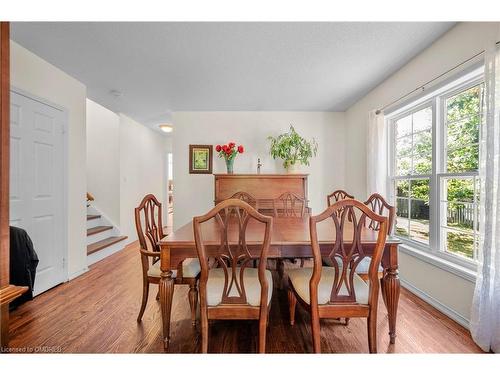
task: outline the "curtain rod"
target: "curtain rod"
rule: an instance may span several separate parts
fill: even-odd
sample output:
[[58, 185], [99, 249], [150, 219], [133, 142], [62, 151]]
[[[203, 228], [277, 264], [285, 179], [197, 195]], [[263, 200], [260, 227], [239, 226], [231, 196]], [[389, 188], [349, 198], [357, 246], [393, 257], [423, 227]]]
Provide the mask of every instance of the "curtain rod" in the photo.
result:
[[[412, 94], [425, 88], [429, 84], [451, 72], [461, 66], [481, 55], [486, 51], [482, 50], [471, 57], [461, 62], [450, 69], [421, 85], [415, 89], [411, 91], [397, 99], [385, 105], [374, 113], [379, 114], [387, 108], [395, 104], [404, 99]], [[500, 41], [498, 41], [494, 44], [499, 45]]]

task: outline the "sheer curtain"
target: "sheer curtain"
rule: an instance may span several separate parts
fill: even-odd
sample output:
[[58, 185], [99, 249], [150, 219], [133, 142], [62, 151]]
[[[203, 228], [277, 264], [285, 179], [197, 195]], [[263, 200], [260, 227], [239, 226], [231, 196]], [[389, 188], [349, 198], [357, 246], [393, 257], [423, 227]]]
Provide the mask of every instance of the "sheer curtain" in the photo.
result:
[[500, 51], [495, 47], [485, 52], [485, 82], [484, 105], [484, 117], [481, 130], [480, 174], [481, 180], [480, 211], [480, 249], [478, 269], [472, 307], [470, 327], [472, 336], [476, 343], [485, 351], [500, 352]]
[[388, 175], [387, 166], [387, 149], [387, 131], [383, 113], [377, 114], [375, 110], [369, 112], [368, 117], [367, 142], [367, 194], [369, 195], [374, 192], [377, 192], [389, 201], [390, 198], [387, 193], [387, 179]]

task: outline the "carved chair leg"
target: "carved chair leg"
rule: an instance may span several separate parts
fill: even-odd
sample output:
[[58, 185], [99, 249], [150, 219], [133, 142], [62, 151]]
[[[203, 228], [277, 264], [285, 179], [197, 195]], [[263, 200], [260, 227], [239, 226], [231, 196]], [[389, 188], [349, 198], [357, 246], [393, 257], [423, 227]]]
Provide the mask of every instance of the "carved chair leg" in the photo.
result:
[[369, 348], [369, 352], [372, 353], [377, 353], [377, 335], [376, 331], [377, 327], [377, 314], [376, 310], [372, 311], [371, 311], [369, 316], [367, 319], [368, 342]]
[[140, 311], [137, 318], [137, 322], [139, 322], [142, 320], [143, 314], [145, 310], [147, 304], [149, 291], [149, 284], [148, 280], [143, 280], [143, 293], [141, 306]]
[[289, 310], [290, 320], [290, 325], [293, 326], [295, 322], [295, 315], [297, 299], [294, 293], [290, 288], [288, 291], [288, 294]]
[[320, 330], [320, 326], [319, 311], [317, 310], [311, 309], [311, 327], [312, 331], [313, 347], [314, 353], [318, 354], [321, 353], [321, 347]]
[[209, 324], [206, 309], [202, 308], [201, 309], [200, 313], [201, 317], [201, 327], [202, 345], [201, 352], [205, 354], [208, 353], [208, 344]]
[[258, 352], [261, 354], [265, 354], [266, 350], [266, 339], [268, 316], [267, 311], [261, 311], [261, 316], [259, 320], [259, 335]]
[[301, 258], [300, 261], [300, 268], [303, 268], [305, 263], [305, 259], [303, 258]]
[[348, 326], [350, 321], [350, 318], [345, 318], [345, 325]]
[[196, 325], [196, 314], [198, 295], [197, 282], [196, 280], [191, 282], [190, 282], [189, 286], [190, 286], [189, 292], [188, 292], [191, 315], [192, 325]]

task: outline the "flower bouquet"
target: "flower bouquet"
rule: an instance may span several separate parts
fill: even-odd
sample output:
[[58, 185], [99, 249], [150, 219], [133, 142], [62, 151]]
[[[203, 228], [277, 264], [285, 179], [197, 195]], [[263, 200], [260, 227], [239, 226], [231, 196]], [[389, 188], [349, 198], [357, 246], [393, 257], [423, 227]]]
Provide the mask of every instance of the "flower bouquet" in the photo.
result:
[[219, 155], [220, 158], [224, 158], [226, 163], [227, 171], [228, 175], [233, 173], [233, 168], [234, 160], [238, 153], [243, 153], [245, 148], [241, 145], [237, 146], [234, 142], [229, 142], [228, 144], [222, 145], [216, 145], [216, 151]]

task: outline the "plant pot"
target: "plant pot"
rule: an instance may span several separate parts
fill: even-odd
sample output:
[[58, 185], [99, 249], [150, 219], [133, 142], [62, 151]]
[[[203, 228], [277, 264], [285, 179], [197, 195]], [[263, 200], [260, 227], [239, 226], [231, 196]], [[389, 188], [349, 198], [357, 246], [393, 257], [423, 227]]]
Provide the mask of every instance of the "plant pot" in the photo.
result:
[[300, 165], [296, 163], [297, 164], [290, 164], [286, 169], [287, 174], [296, 174], [300, 173]]
[[234, 159], [226, 159], [226, 162], [227, 174], [233, 174], [233, 169]]

